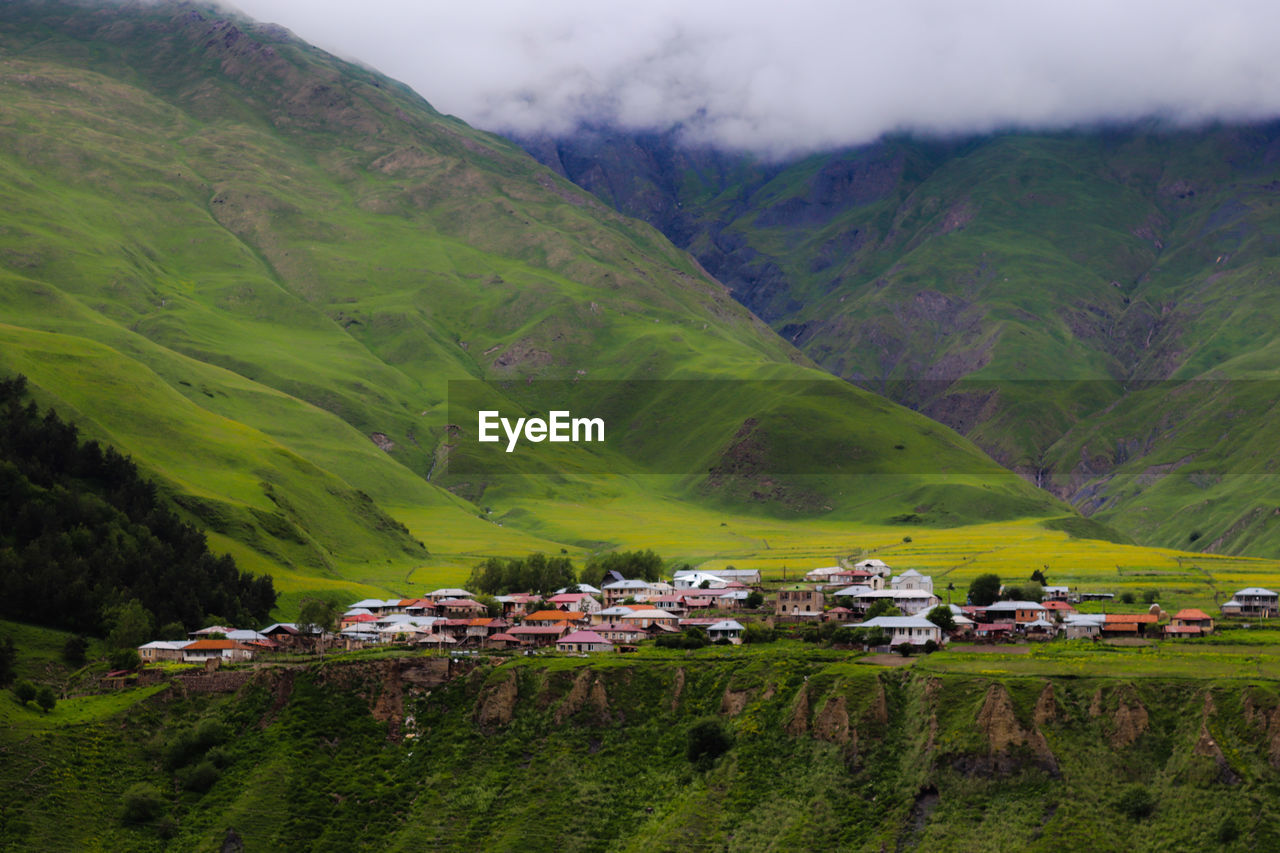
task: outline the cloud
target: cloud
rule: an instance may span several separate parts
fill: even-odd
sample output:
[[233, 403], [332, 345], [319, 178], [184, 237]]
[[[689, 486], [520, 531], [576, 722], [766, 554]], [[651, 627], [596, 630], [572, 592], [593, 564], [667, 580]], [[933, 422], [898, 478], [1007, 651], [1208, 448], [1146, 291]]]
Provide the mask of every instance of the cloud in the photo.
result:
[[1280, 53], [1272, 43], [1280, 25], [1280, 4], [1247, 0], [1212, 4], [1170, 0], [1036, 0], [794, 0], [790, 3], [660, 0], [624, 4], [594, 0], [482, 0], [470, 3], [426, 3], [416, 0], [235, 0], [248, 15], [281, 24], [332, 52], [361, 60], [410, 85], [437, 107], [482, 128], [523, 133], [568, 131], [581, 121], [605, 121], [629, 128], [665, 129], [680, 124], [693, 140], [776, 154], [866, 142], [887, 132], [966, 133], [1009, 127], [1051, 128], [1155, 116], [1180, 123], [1280, 116]]

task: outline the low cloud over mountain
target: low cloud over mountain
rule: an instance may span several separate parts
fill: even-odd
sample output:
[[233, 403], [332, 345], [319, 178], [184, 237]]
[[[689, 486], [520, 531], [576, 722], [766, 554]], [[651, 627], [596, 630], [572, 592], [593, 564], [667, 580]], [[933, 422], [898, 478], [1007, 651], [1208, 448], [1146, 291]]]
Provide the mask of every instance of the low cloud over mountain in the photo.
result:
[[1280, 23], [1280, 5], [1250, 0], [1213, 4], [1183, 0], [1009, 2], [983, 0], [962, 4], [923, 0], [854, 3], [812, 0], [790, 3], [660, 0], [625, 5], [591, 0], [498, 0], [466, 4], [424, 4], [414, 0], [238, 0], [239, 7], [255, 17], [280, 23], [342, 55], [363, 60], [409, 83], [440, 108], [484, 128], [525, 133], [563, 131], [582, 120], [606, 121], [630, 128], [662, 128], [681, 123], [695, 140], [776, 153], [861, 142], [891, 131], [974, 132], [1015, 125], [1041, 128], [1154, 116], [1181, 122], [1258, 118], [1280, 113], [1280, 54], [1270, 42]]

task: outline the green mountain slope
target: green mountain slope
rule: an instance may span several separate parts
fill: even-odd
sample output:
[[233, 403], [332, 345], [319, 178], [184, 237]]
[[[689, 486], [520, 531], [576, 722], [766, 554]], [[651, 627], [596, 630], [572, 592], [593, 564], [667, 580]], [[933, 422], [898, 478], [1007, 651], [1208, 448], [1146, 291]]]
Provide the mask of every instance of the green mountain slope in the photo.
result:
[[1276, 188], [1280, 186], [1280, 126], [1265, 125], [1185, 131], [1137, 128], [1059, 135], [1007, 135], [942, 143], [896, 138], [862, 148], [772, 165], [738, 155], [682, 149], [673, 137], [589, 131], [573, 139], [529, 141], [533, 154], [627, 212], [646, 218], [689, 249], [747, 305], [826, 369], [936, 417], [977, 442], [1003, 464], [1145, 543], [1270, 555], [1280, 549], [1279, 486], [1269, 475], [1275, 432], [1269, 428], [1272, 394], [1263, 388], [1280, 366], [1270, 332], [1280, 313], [1272, 284], [1277, 270]]
[[[286, 32], [194, 5], [19, 2], [0, 7], [0, 317], [0, 369], [28, 375], [37, 396], [130, 455], [171, 490], [173, 499], [251, 570], [271, 570], [285, 593], [331, 584], [354, 590], [404, 588], [433, 551], [464, 552], [457, 540], [516, 550], [557, 549], [573, 537], [538, 539], [537, 498], [608, 499], [671, 510], [670, 498], [755, 513], [884, 522], [905, 513], [934, 524], [1067, 513], [1068, 509], [999, 468], [968, 442], [934, 422], [829, 377], [773, 333], [654, 229], [615, 213], [502, 140], [441, 115], [403, 86], [305, 45]], [[621, 449], [565, 450], [538, 465], [516, 463], [511, 477], [461, 478], [445, 464], [458, 443], [447, 408], [448, 379], [575, 380], [566, 402], [591, 400], [593, 379], [663, 380], [671, 378], [819, 383], [822, 398], [760, 400], [730, 392], [691, 398], [656, 382], [641, 403], [663, 415], [664, 446], [642, 465]], [[816, 469], [831, 441], [848, 447], [847, 460]], [[740, 465], [742, 430], [751, 433], [750, 465]], [[516, 391], [494, 390], [495, 399], [519, 406]]]

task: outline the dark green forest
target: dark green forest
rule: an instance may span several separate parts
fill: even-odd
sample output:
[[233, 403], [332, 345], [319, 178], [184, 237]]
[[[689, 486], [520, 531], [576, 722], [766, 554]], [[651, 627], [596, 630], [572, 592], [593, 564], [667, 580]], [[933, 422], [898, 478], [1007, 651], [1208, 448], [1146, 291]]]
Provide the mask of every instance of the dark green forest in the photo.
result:
[[272, 578], [241, 571], [230, 556], [210, 553], [203, 533], [164, 505], [155, 483], [143, 477], [131, 459], [97, 442], [82, 439], [76, 426], [65, 421], [52, 409], [43, 412], [27, 395], [25, 376], [0, 380], [0, 617], [102, 635], [109, 610], [135, 599], [151, 614], [153, 626], [178, 622], [190, 630], [212, 615], [238, 625], [266, 620], [277, 599]]

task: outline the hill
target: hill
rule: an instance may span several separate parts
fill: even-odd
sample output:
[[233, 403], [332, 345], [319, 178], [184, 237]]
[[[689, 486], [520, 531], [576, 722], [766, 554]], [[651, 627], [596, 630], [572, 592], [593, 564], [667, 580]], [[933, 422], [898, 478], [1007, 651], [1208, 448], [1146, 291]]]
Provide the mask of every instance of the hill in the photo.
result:
[[[887, 525], [906, 517], [926, 526], [1071, 515], [1068, 508], [1009, 474], [950, 429], [827, 375], [732, 300], [726, 290], [653, 228], [618, 214], [500, 139], [442, 115], [403, 85], [315, 49], [282, 30], [192, 3], [112, 4], [53, 1], [6, 3], [0, 10], [0, 194], [0, 370], [26, 374], [37, 399], [136, 461], [182, 511], [246, 569], [273, 574], [286, 602], [307, 590], [334, 589], [358, 596], [425, 583], [493, 554], [609, 547], [619, 541], [596, 523], [545, 516], [555, 504], [589, 502], [643, 519], [651, 529], [688, 512]], [[560, 403], [594, 403], [660, 415], [661, 432], [597, 450], [567, 448], [477, 476], [458, 476], [447, 462], [463, 440], [448, 410], [450, 380], [484, 380], [487, 398], [523, 411], [548, 405], [524, 392], [532, 380], [562, 380]], [[672, 379], [725, 382], [693, 393]]]
[[691, 252], [745, 304], [825, 369], [937, 418], [972, 439], [1002, 463], [1092, 516], [1146, 544], [1260, 555], [1280, 550], [1273, 471], [1272, 386], [1278, 365], [1269, 332], [1280, 310], [1270, 285], [1276, 270], [1276, 190], [1280, 185], [1280, 124], [1182, 130], [1143, 125], [1056, 134], [1017, 133], [942, 141], [894, 137], [863, 147], [774, 164], [739, 154], [685, 148], [675, 134], [631, 134], [593, 127], [567, 138], [525, 140], [533, 155], [627, 213], [646, 219]]
[[[1069, 647], [1060, 673], [1036, 673], [1037, 656], [940, 652], [906, 670], [859, 664], [844, 652], [765, 648], [506, 661], [497, 665], [422, 655], [188, 677], [188, 688], [155, 686], [63, 700], [48, 715], [3, 696], [0, 779], [27, 792], [0, 809], [0, 831], [8, 843], [49, 851], [101, 847], [136, 850], [373, 847], [390, 850], [560, 849], [578, 851], [839, 849], [844, 850], [1054, 850], [1086, 843], [1101, 849], [1270, 849], [1280, 837], [1276, 803], [1277, 671], [1273, 654], [1237, 649], [1258, 666], [1244, 679], [1223, 648], [1177, 675], [1147, 669], [1151, 650]], [[1026, 671], [1009, 673], [1010, 659], [1027, 661]], [[947, 671], [967, 663], [988, 673]]]

